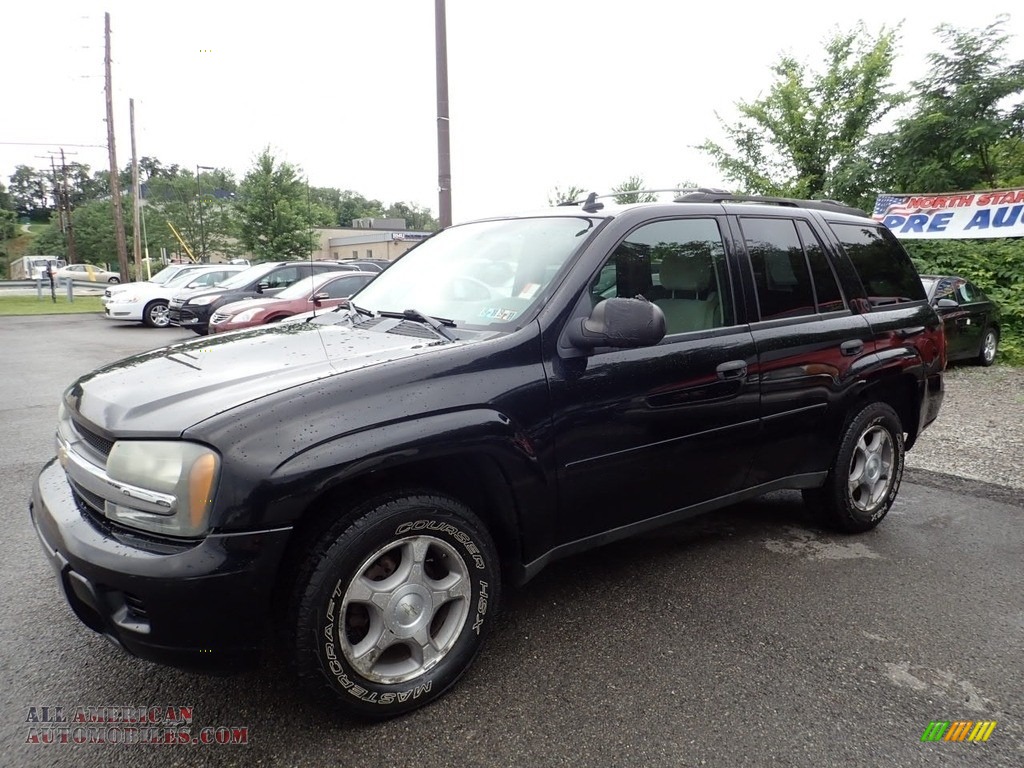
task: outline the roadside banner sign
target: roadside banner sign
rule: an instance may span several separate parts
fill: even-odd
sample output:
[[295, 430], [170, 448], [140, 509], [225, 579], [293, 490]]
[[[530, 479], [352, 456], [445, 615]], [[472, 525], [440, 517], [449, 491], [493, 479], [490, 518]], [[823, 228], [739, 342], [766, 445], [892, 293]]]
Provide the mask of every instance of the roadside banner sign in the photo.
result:
[[933, 194], [882, 194], [877, 197], [872, 218], [883, 222], [897, 237], [907, 239], [954, 239], [1024, 237], [1024, 188], [985, 191]]

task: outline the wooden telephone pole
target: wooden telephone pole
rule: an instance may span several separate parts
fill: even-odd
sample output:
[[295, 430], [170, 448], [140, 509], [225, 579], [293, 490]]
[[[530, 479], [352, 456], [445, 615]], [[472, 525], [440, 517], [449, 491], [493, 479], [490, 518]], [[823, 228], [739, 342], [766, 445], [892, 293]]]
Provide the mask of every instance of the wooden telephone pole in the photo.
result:
[[116, 157], [112, 100], [111, 63], [110, 14], [105, 12], [105, 89], [108, 145], [110, 172], [110, 185], [113, 207], [114, 225], [121, 282], [129, 282], [126, 238], [124, 230], [122, 205], [119, 174]]

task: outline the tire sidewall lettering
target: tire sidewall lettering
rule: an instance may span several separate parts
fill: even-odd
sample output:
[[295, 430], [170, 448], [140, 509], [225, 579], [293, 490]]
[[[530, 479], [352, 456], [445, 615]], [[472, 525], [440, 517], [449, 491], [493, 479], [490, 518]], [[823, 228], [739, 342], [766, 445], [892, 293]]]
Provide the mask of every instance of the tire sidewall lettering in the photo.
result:
[[394, 541], [414, 535], [433, 535], [448, 541], [465, 552], [465, 562], [469, 569], [471, 588], [469, 612], [455, 644], [442, 662], [422, 676], [400, 684], [388, 685], [365, 680], [348, 664], [341, 646], [344, 630], [341, 606], [348, 584], [355, 575], [354, 571], [334, 580], [332, 589], [324, 593], [318, 631], [318, 645], [323, 673], [331, 679], [332, 687], [358, 700], [361, 706], [389, 706], [405, 708], [422, 697], [431, 698], [431, 692], [436, 682], [444, 689], [447, 685], [444, 679], [449, 670], [448, 662], [463, 654], [469, 637], [476, 643], [487, 625], [488, 609], [494, 590], [490, 577], [486, 575], [487, 563], [481, 550], [470, 533], [442, 518], [424, 517], [398, 523], [387, 538]]

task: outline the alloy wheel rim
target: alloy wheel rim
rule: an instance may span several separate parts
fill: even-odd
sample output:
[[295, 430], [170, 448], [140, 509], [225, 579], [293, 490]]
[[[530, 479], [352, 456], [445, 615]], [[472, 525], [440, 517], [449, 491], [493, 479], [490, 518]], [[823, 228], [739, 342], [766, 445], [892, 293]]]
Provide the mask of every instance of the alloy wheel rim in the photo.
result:
[[169, 321], [169, 307], [162, 305], [154, 307], [149, 311], [150, 318], [154, 325], [161, 327], [166, 326]]
[[851, 462], [848, 480], [848, 493], [850, 501], [857, 510], [867, 513], [875, 511], [883, 502], [892, 486], [894, 476], [893, 471], [895, 452], [892, 438], [888, 431], [879, 425], [874, 425], [865, 430], [858, 439]]
[[381, 684], [401, 683], [425, 674], [438, 665], [452, 649], [468, 618], [472, 590], [467, 563], [450, 544], [432, 536], [413, 536], [390, 543], [365, 559], [346, 589], [334, 623], [339, 629], [342, 652], [350, 665], [367, 680]]
[[984, 349], [984, 357], [987, 362], [991, 362], [994, 358], [996, 350], [996, 338], [994, 333], [990, 332], [985, 336]]

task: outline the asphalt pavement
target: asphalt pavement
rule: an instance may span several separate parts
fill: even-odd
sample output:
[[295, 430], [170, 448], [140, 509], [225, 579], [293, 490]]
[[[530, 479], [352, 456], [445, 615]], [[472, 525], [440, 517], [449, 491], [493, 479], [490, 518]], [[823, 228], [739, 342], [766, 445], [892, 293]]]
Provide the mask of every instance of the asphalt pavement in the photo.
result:
[[[574, 766], [1020, 766], [1024, 764], [1024, 546], [1022, 492], [930, 472], [909, 471], [896, 506], [879, 529], [857, 538], [826, 533], [807, 522], [797, 493], [783, 493], [554, 564], [523, 589], [507, 595], [500, 620], [476, 664], [451, 692], [434, 705], [396, 720], [370, 725], [348, 722], [303, 697], [272, 650], [259, 670], [227, 679], [189, 674], [130, 658], [81, 625], [67, 608], [29, 522], [27, 503], [33, 477], [53, 453], [53, 431], [59, 394], [77, 375], [121, 356], [194, 336], [179, 330], [115, 325], [87, 315], [0, 319], [0, 462], [0, 512], [5, 526], [0, 551], [0, 766]], [[53, 727], [34, 721], [59, 705], [66, 714], [97, 707], [193, 707], [192, 732], [219, 727], [245, 729], [246, 744], [103, 745], [31, 743]], [[986, 743], [920, 740], [930, 721], [997, 722]]]

